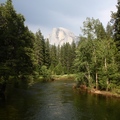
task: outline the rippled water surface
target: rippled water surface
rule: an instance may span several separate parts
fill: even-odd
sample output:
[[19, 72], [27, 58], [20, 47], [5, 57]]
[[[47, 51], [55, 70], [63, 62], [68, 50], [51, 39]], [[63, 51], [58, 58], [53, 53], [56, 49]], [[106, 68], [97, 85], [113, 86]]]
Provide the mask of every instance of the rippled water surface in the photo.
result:
[[75, 83], [72, 81], [67, 81], [56, 81], [48, 83], [38, 83], [29, 88], [25, 89], [9, 89], [8, 93], [4, 101], [1, 97], [0, 100], [0, 120], [120, 120], [120, 99], [115, 98], [105, 97], [97, 95], [88, 94], [84, 92], [79, 92], [75, 90], [72, 89], [72, 85]]

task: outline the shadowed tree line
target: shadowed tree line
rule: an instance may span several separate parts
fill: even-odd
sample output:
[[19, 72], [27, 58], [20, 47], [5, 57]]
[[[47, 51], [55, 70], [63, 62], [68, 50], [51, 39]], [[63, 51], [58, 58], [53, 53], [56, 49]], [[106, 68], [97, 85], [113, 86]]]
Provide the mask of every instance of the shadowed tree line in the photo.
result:
[[[72, 46], [68, 43], [64, 44], [62, 47], [49, 44], [49, 40], [44, 39], [44, 38], [40, 30], [39, 30], [34, 34], [32, 33], [24, 23], [25, 19], [23, 15], [17, 13], [12, 4], [12, 0], [7, 0], [7, 2], [2, 4], [0, 4], [0, 91], [4, 91], [5, 89], [6, 83], [11, 82], [15, 85], [18, 85], [22, 83], [31, 83], [35, 81], [36, 79], [40, 79], [42, 76], [42, 79], [46, 81], [51, 79], [51, 74], [66, 74], [74, 72], [71, 66], [73, 66], [73, 60], [75, 56], [75, 44], [73, 41]], [[71, 61], [70, 59], [69, 57], [71, 57]]]

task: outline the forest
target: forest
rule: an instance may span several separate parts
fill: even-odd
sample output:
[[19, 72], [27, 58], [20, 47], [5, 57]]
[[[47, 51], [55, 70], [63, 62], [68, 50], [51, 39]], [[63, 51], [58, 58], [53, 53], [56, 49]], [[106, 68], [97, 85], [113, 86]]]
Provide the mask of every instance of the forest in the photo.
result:
[[66, 43], [61, 46], [57, 46], [49, 44], [49, 39], [45, 39], [40, 30], [35, 33], [29, 30], [29, 29], [25, 24], [25, 19], [23, 15], [17, 13], [12, 4], [12, 0], [7, 0], [7, 2], [0, 5], [0, 92], [4, 92], [5, 86], [9, 83], [16, 85], [20, 85], [22, 82], [27, 83], [33, 83], [38, 80], [49, 81], [52, 79], [52, 75], [57, 75], [74, 74], [76, 82], [80, 85], [84, 85], [90, 88], [94, 88], [97, 90], [102, 90], [114, 92], [120, 94], [120, 4], [118, 1], [117, 8], [117, 12], [111, 12], [111, 19], [105, 28], [99, 19], [90, 18], [86, 18], [86, 19], [83, 23], [83, 27], [81, 27], [82, 35], [79, 36], [79, 42], [72, 42], [72, 44]]

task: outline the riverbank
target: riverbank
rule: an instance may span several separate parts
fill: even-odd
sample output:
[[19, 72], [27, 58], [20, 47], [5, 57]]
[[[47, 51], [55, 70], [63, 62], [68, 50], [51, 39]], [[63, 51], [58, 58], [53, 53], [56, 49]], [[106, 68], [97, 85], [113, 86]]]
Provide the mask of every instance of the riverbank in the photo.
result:
[[67, 74], [63, 75], [52, 75], [52, 79], [55, 80], [75, 80], [75, 74]]
[[90, 91], [91, 93], [96, 94], [107, 96], [111, 97], [115, 97], [120, 98], [120, 94], [115, 93], [107, 91], [94, 90], [94, 89]]
[[[120, 98], [120, 94], [113, 92], [107, 91], [103, 91], [94, 89], [90, 89], [86, 87], [83, 87], [83, 86], [76, 89], [84, 92], [85, 91], [91, 94], [103, 95], [104, 96], [109, 97], [113, 97]], [[74, 87], [73, 86], [73, 88], [74, 88]]]

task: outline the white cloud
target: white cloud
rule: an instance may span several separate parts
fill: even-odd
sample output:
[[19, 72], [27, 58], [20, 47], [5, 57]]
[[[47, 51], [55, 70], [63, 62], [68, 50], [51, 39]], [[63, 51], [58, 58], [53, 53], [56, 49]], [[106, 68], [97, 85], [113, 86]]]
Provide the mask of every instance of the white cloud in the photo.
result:
[[[34, 34], [39, 28], [45, 37], [47, 37], [51, 32], [53, 27], [63, 27], [68, 29], [74, 33], [74, 34], [79, 35], [80, 33], [80, 27], [84, 26], [83, 25], [83, 23], [86, 19], [86, 17], [92, 17], [96, 19], [99, 19], [103, 24], [106, 27], [107, 22], [110, 20], [111, 12], [109, 11], [116, 11], [116, 8], [117, 0], [74, 0], [37, 0], [33, 1], [27, 0], [13, 0], [13, 3], [15, 8], [17, 12], [23, 14], [25, 17], [26, 21], [25, 23]], [[0, 3], [3, 2], [7, 1], [5, 0], [0, 0]]]
[[27, 23], [26, 21], [25, 25], [28, 26], [29, 29], [34, 33], [35, 33], [39, 30], [40, 30], [45, 38], [50, 34], [50, 31], [53, 31], [51, 29], [44, 26], [33, 24]]
[[110, 6], [110, 7], [101, 11], [99, 11], [97, 16], [98, 16], [100, 20], [103, 24], [106, 28], [107, 23], [110, 21], [111, 17], [111, 11], [116, 12], [116, 6]]

